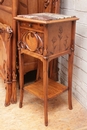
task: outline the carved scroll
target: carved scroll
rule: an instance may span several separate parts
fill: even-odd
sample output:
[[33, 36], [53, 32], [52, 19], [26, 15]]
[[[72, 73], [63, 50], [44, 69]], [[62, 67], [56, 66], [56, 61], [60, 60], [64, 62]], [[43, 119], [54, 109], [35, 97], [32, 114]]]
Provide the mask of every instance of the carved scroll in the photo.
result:
[[40, 54], [44, 53], [43, 52], [43, 41], [39, 34], [35, 32], [29, 31], [27, 32], [22, 36], [22, 40], [21, 41], [23, 42], [19, 42], [18, 47], [18, 48], [27, 49], [30, 51], [39, 53]]

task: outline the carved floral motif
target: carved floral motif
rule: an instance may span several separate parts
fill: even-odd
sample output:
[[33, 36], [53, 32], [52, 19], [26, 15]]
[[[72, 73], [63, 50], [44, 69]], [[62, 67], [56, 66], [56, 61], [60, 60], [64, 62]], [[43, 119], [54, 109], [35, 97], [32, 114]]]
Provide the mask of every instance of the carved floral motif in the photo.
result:
[[66, 35], [64, 42], [64, 45], [66, 51], [68, 48], [68, 36]]
[[49, 53], [52, 55], [53, 55], [57, 46], [55, 43], [56, 43], [57, 39], [55, 36], [52, 38], [52, 46], [53, 50]]
[[58, 32], [59, 33], [58, 36], [61, 41], [62, 37], [63, 29], [60, 25]]
[[48, 0], [44, 0], [44, 6], [46, 9], [49, 4], [51, 2]]

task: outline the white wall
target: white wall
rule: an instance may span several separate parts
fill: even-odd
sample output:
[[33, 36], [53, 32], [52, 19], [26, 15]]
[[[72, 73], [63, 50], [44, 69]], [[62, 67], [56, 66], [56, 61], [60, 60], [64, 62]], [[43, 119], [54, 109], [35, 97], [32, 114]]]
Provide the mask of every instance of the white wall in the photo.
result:
[[[86, 108], [87, 108], [87, 0], [61, 0], [61, 13], [63, 14], [70, 15], [74, 15], [78, 17], [80, 19], [75, 23], [77, 23], [76, 25], [76, 29], [75, 46], [74, 58], [73, 75], [73, 84], [72, 82], [73, 88], [73, 94], [76, 99]], [[62, 82], [67, 85], [67, 58], [68, 60], [67, 56], [62, 56], [64, 57], [59, 58], [59, 69], [60, 67], [59, 74], [60, 78], [61, 82]]]

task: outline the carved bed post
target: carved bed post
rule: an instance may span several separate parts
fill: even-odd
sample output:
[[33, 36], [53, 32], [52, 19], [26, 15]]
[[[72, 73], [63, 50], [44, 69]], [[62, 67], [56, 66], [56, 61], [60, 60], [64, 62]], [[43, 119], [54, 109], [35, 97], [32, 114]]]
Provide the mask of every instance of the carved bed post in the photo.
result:
[[16, 20], [15, 22], [14, 18], [17, 14], [18, 8], [18, 0], [13, 0], [12, 3], [12, 8], [13, 12], [12, 10], [13, 15], [12, 13], [13, 20], [12, 23], [13, 29], [13, 33], [12, 46], [12, 93], [11, 102], [14, 103], [17, 101], [17, 100], [16, 88], [17, 90], [16, 85], [17, 87], [16, 83], [17, 85], [16, 76], [16, 54], [17, 46], [16, 48], [17, 40], [17, 34], [16, 29], [17, 25], [16, 27]]
[[13, 33], [11, 28], [9, 28], [11, 27], [5, 24], [0, 23], [0, 57], [1, 55], [0, 62], [0, 72], [2, 75], [3, 80], [4, 80], [6, 92], [5, 99], [5, 106], [7, 106], [11, 103], [10, 102], [12, 91], [11, 86], [12, 82], [11, 77], [11, 50], [10, 52], [11, 43], [12, 33]]

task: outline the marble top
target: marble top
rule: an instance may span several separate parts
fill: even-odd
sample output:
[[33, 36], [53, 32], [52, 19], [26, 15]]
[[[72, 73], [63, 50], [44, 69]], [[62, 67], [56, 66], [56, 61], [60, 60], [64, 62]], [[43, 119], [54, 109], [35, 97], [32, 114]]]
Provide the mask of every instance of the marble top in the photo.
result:
[[21, 15], [17, 15], [17, 17], [29, 19], [43, 20], [49, 21], [50, 20], [64, 19], [75, 17], [76, 16], [70, 16], [61, 14], [49, 13], [35, 13], [33, 14]]

